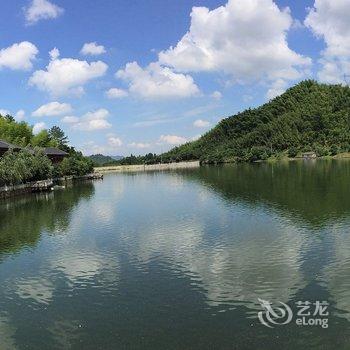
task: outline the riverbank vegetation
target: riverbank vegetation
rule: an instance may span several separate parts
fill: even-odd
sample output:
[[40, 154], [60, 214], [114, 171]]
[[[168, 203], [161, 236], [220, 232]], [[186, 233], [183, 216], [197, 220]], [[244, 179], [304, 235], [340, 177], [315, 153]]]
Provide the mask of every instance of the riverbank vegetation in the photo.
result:
[[[34, 136], [32, 127], [25, 122], [16, 122], [12, 116], [0, 116], [0, 139], [22, 147], [21, 151], [17, 152], [9, 150], [0, 160], [0, 186], [7, 185], [13, 185], [27, 182], [72, 175], [79, 176], [87, 174], [93, 171], [93, 165], [92, 161], [82, 155], [82, 153], [75, 150], [75, 148], [68, 145], [68, 139], [65, 134], [59, 127], [55, 126], [48, 130], [43, 130]], [[56, 164], [52, 164], [48, 157], [41, 150], [46, 147], [55, 147], [69, 154], [61, 163]]]
[[163, 163], [162, 162], [162, 156], [151, 153], [150, 153], [143, 156], [136, 156], [132, 154], [129, 156], [123, 157], [122, 159], [104, 162], [102, 162], [95, 164], [96, 167], [109, 166], [133, 165], [138, 165]]

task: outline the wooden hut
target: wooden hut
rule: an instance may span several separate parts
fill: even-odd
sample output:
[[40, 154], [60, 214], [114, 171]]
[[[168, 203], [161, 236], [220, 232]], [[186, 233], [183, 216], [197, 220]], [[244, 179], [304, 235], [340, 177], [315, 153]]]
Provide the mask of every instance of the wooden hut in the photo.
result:
[[62, 162], [63, 159], [68, 156], [68, 153], [56, 148], [50, 147], [43, 149], [44, 154], [50, 159], [52, 163], [56, 164]]
[[5, 141], [1, 140], [0, 141], [0, 157], [2, 157], [6, 152], [10, 150], [19, 151], [21, 148], [17, 146], [11, 144]]

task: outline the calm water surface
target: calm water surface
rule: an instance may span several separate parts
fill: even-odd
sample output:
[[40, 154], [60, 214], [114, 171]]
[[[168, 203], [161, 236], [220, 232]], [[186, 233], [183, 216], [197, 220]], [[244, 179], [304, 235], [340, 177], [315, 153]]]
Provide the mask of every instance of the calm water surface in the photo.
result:
[[[350, 349], [350, 161], [319, 162], [243, 165], [203, 168], [185, 171], [106, 175], [104, 181], [77, 185], [45, 195], [24, 197], [14, 200], [0, 202], [0, 349], [245, 349]], [[270, 329], [260, 324], [256, 314], [262, 310], [258, 298], [275, 303], [279, 301], [286, 303], [295, 311], [295, 301], [329, 301], [329, 328], [298, 326], [294, 322]]]

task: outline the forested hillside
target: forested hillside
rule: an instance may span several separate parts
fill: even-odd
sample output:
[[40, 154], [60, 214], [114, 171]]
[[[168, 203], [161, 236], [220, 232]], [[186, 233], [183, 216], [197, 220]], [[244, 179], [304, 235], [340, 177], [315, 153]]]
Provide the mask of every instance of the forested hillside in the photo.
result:
[[250, 161], [262, 160], [283, 154], [287, 154], [292, 157], [301, 152], [310, 151], [315, 151], [318, 156], [334, 155], [340, 152], [350, 152], [350, 88], [339, 85], [332, 85], [320, 84], [314, 81], [304, 81], [288, 90], [282, 95], [256, 109], [250, 109], [222, 120], [218, 125], [198, 140], [175, 148], [161, 156], [164, 161], [175, 161], [199, 159], [205, 162]]
[[115, 159], [109, 156], [107, 156], [100, 154], [93, 154], [95, 155], [90, 155], [88, 158], [93, 162], [95, 166], [104, 165], [102, 164], [110, 163], [115, 161]]

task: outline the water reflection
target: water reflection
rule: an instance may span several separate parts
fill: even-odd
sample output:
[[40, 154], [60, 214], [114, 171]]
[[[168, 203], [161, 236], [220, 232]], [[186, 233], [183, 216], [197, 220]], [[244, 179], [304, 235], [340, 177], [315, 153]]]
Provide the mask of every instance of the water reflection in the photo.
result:
[[192, 179], [217, 192], [229, 201], [240, 201], [252, 206], [264, 204], [280, 210], [294, 221], [301, 219], [303, 224], [313, 225], [317, 229], [329, 221], [348, 217], [350, 212], [350, 188], [349, 184], [350, 170], [350, 160], [330, 161], [304, 162], [303, 161], [253, 164], [240, 164], [231, 166], [215, 167], [203, 167], [198, 171], [184, 172], [186, 178]]
[[[350, 247], [349, 190], [345, 179], [349, 174], [349, 162], [306, 163], [244, 165], [173, 172], [110, 175], [94, 185], [80, 185], [48, 197], [33, 197], [20, 201], [1, 204], [0, 245], [2, 260], [0, 267], [0, 343], [20, 349], [63, 349], [129, 348], [136, 349], [183, 349], [238, 348], [294, 349], [344, 347], [350, 334], [350, 300], [349, 289]], [[300, 329], [292, 326], [268, 332], [256, 323], [257, 298], [292, 303], [298, 300], [327, 300], [331, 302], [331, 323], [334, 330]], [[343, 340], [336, 337], [339, 332], [344, 335]]]
[[20, 250], [25, 246], [33, 248], [37, 243], [41, 233], [44, 231], [50, 233], [57, 233], [66, 229], [69, 225], [73, 209], [82, 200], [88, 200], [94, 195], [94, 188], [92, 183], [84, 183], [79, 186], [73, 187], [64, 192], [60, 191], [35, 195], [31, 195], [23, 197], [0, 201], [0, 258], [3, 253], [13, 253]]

